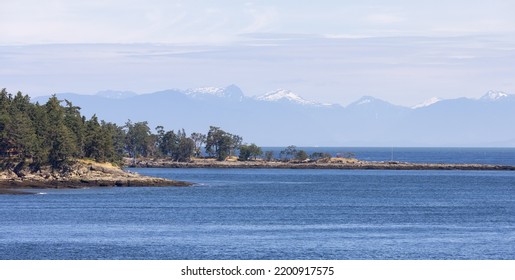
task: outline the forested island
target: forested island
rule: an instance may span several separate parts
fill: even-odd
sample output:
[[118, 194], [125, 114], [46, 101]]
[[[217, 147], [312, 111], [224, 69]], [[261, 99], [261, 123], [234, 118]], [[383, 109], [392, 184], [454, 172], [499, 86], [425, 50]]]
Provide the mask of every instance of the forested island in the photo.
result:
[[[141, 155], [148, 155], [152, 149], [150, 141], [154, 138], [145, 122], [135, 123], [128, 121], [125, 126], [99, 120], [95, 115], [88, 119], [81, 115], [80, 108], [65, 100], [59, 100], [53, 95], [45, 104], [31, 103], [29, 96], [19, 92], [13, 96], [4, 89], [0, 90], [0, 193], [14, 193], [8, 189], [19, 188], [76, 188], [90, 186], [186, 186], [190, 183], [143, 176], [121, 170], [123, 156], [130, 156], [135, 158]], [[183, 135], [179, 133], [177, 140], [184, 142]]]
[[513, 166], [482, 165], [474, 164], [419, 164], [396, 162], [368, 162], [355, 159], [353, 154], [347, 153], [334, 157], [327, 153], [317, 152], [309, 155], [303, 150], [291, 145], [280, 152], [278, 157], [271, 151], [264, 151], [254, 143], [245, 143], [242, 137], [225, 131], [219, 127], [211, 126], [207, 133], [195, 132], [188, 135], [184, 129], [175, 130], [166, 130], [161, 126], [157, 126], [153, 132], [146, 121], [136, 122], [129, 120], [122, 126], [99, 119], [95, 114], [88, 119], [80, 113], [81, 108], [73, 105], [69, 100], [60, 100], [54, 95], [44, 104], [32, 103], [29, 96], [18, 92], [13, 95], [3, 88], [0, 92], [0, 193], [11, 193], [5, 189], [20, 188], [74, 188], [88, 186], [185, 186], [189, 183], [142, 176], [121, 170], [122, 166], [140, 167], [209, 168], [308, 168], [319, 169], [323, 168], [340, 169], [451, 169], [474, 170], [515, 170]]

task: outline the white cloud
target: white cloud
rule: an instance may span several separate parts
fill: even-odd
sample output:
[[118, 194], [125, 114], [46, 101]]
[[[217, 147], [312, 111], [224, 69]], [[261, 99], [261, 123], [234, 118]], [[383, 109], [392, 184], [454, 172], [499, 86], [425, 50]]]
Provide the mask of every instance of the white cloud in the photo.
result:
[[247, 1], [225, 0], [215, 1], [199, 0], [195, 1], [161, 0], [90, 0], [86, 1], [70, 0], [3, 0], [0, 21], [0, 44], [25, 43], [112, 43], [151, 42], [174, 43], [222, 43], [237, 40], [238, 34], [257, 32], [277, 33], [332, 34], [345, 34], [356, 37], [421, 35], [430, 36], [445, 34], [453, 35], [515, 32], [515, 18], [511, 15], [515, 7], [515, 2], [499, 0], [492, 0], [488, 2], [457, 0], [443, 2], [392, 0], [386, 4], [382, 1], [347, 1], [325, 0], [316, 2], [310, 1]]

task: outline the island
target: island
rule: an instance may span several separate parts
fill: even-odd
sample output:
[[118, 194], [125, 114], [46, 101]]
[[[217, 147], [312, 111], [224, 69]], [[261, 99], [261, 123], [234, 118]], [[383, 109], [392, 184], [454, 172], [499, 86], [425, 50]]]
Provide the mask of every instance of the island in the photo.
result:
[[161, 126], [151, 129], [147, 121], [133, 122], [129, 120], [123, 125], [99, 120], [95, 114], [88, 119], [80, 113], [81, 108], [66, 100], [59, 100], [55, 94], [44, 104], [32, 103], [29, 96], [18, 92], [14, 95], [3, 88], [0, 92], [0, 194], [21, 194], [21, 189], [40, 188], [72, 188], [121, 186], [189, 186], [193, 183], [143, 176], [123, 169], [122, 167], [215, 168], [278, 168], [301, 169], [374, 169], [397, 170], [515, 170], [514, 166], [470, 164], [443, 164], [398, 162], [394, 161], [376, 162], [358, 160], [349, 152], [334, 155], [317, 151], [309, 155], [304, 150], [291, 145], [279, 152], [267, 151], [253, 143], [246, 143], [241, 136], [225, 131], [219, 127], [210, 126], [207, 133], [195, 132], [188, 135], [184, 129], [176, 130], [166, 130]]
[[296, 160], [280, 161], [266, 161], [262, 160], [244, 161], [240, 161], [235, 158], [229, 158], [223, 161], [219, 161], [214, 159], [201, 159], [195, 158], [188, 162], [182, 162], [169, 160], [160, 158], [146, 159], [143, 158], [136, 160], [125, 158], [125, 165], [130, 167], [149, 168], [236, 168], [247, 169], [251, 168], [284, 169], [366, 169], [389, 170], [485, 170], [515, 171], [515, 166], [503, 165], [479, 164], [436, 163], [416, 163], [392, 161], [384, 161], [380, 162], [359, 160], [354, 158], [326, 158], [318, 160], [306, 160], [300, 161]]

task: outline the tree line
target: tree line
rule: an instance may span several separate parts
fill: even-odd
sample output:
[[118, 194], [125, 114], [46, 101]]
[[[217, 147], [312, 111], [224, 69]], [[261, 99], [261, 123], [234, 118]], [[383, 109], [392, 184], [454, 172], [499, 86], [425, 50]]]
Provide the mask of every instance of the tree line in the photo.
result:
[[29, 96], [19, 92], [13, 95], [2, 89], [0, 93], [0, 153], [2, 169], [12, 168], [13, 164], [25, 166], [30, 166], [33, 170], [37, 170], [44, 165], [50, 165], [54, 168], [64, 168], [74, 159], [90, 158], [100, 162], [120, 163], [123, 157], [167, 157], [176, 161], [188, 161], [194, 156], [202, 156], [204, 147], [209, 156], [223, 161], [229, 156], [235, 156], [239, 150], [239, 160], [247, 160], [262, 155], [261, 149], [254, 144], [243, 144], [243, 138], [225, 131], [218, 127], [211, 126], [206, 134], [197, 132], [187, 135], [184, 129], [175, 131], [167, 131], [161, 126], [156, 127], [156, 134], [152, 132], [146, 121], [140, 122], [127, 121], [123, 126], [101, 120], [95, 115], [88, 119], [80, 113], [80, 107], [74, 106], [69, 100], [60, 100], [54, 95], [44, 104], [32, 103]]
[[51, 96], [45, 104], [32, 103], [29, 96], [18, 92], [13, 96], [4, 89], [0, 90], [0, 169], [17, 168], [28, 166], [37, 171], [41, 166], [49, 165], [53, 168], [65, 168], [75, 159], [92, 159], [99, 162], [121, 163], [124, 157], [136, 158], [141, 157], [167, 158], [174, 161], [184, 162], [190, 161], [192, 157], [201, 157], [205, 155], [220, 161], [236, 156], [241, 162], [260, 158], [267, 161], [304, 161], [330, 158], [331, 154], [316, 152], [310, 155], [295, 146], [289, 146], [280, 152], [277, 159], [272, 151], [264, 151], [255, 144], [245, 144], [241, 136], [227, 132], [216, 126], [210, 126], [206, 134], [195, 132], [188, 135], [184, 129], [166, 131], [163, 126], [157, 126], [154, 134], [146, 121], [136, 122], [129, 120], [122, 126], [101, 120], [95, 115], [88, 119], [80, 113], [81, 108], [66, 100], [59, 100], [55, 95]]

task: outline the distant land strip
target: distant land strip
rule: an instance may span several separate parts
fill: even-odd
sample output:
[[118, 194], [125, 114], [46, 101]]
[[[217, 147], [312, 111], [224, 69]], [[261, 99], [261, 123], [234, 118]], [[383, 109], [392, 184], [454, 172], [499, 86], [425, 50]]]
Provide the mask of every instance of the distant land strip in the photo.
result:
[[346, 169], [355, 170], [359, 169], [392, 170], [485, 170], [515, 171], [515, 166], [483, 164], [427, 163], [415, 163], [390, 161], [384, 162], [375, 162], [352, 159], [336, 162], [313, 162], [291, 161], [287, 162], [279, 161], [218, 161], [210, 159], [196, 159], [190, 162], [178, 162], [160, 159], [154, 159], [131, 161], [126, 160], [125, 165], [130, 167], [149, 168], [217, 168], [268, 169]]

